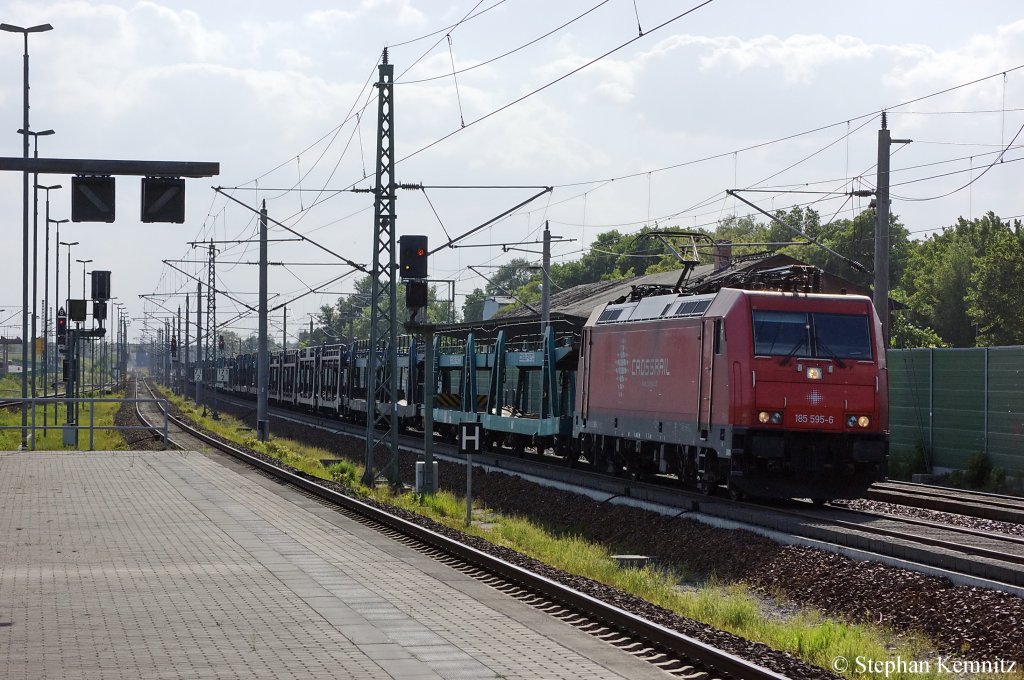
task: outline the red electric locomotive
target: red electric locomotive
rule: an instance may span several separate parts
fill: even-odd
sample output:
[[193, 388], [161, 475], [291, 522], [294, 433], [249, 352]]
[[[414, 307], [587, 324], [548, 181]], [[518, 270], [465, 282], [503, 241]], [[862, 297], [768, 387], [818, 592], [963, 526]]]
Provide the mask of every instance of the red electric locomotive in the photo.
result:
[[828, 499], [856, 497], [887, 473], [888, 433], [887, 373], [880, 324], [870, 300], [864, 296], [756, 291], [724, 288], [706, 295], [655, 295], [609, 304], [594, 310], [585, 327], [579, 359], [573, 430], [581, 454], [599, 469], [617, 472], [625, 469], [636, 474], [673, 473], [708, 492], [724, 483], [734, 496]]

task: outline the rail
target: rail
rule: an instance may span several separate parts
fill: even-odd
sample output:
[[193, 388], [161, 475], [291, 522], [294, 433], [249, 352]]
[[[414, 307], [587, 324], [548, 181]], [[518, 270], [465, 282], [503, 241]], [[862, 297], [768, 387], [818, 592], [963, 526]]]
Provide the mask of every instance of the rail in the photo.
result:
[[[162, 436], [165, 450], [167, 446], [168, 418], [167, 400], [158, 398], [121, 398], [87, 397], [73, 398], [59, 397], [29, 398], [12, 398], [5, 401], [14, 404], [26, 403], [30, 405], [30, 422], [26, 427], [31, 433], [26, 438], [31, 450], [36, 450], [36, 430], [61, 429], [64, 434], [64, 446], [78, 445], [78, 433], [84, 426], [79, 423], [55, 423], [51, 425], [38, 425], [37, 420], [37, 406], [41, 404], [45, 410], [48, 405], [73, 404], [89, 404], [89, 451], [94, 450], [94, 438], [96, 430], [110, 430], [121, 431], [140, 430], [151, 431], [155, 428], [148, 426], [124, 425], [95, 425], [95, 403], [123, 403], [154, 402], [162, 405], [164, 420], [162, 428]], [[22, 424], [16, 425], [0, 425], [0, 430], [23, 430]]]
[[999, 521], [1015, 523], [1024, 523], [1024, 498], [981, 492], [972, 490], [892, 481], [873, 484], [864, 496], [868, 500], [885, 502]]
[[759, 665], [639, 616], [545, 577], [466, 545], [448, 537], [337, 492], [301, 475], [295, 474], [211, 437], [173, 416], [169, 416], [164, 414], [178, 427], [207, 444], [255, 467], [306, 492], [340, 506], [467, 562], [482, 568], [586, 614], [630, 631], [657, 646], [711, 667], [732, 677], [750, 680], [783, 680], [784, 676]]

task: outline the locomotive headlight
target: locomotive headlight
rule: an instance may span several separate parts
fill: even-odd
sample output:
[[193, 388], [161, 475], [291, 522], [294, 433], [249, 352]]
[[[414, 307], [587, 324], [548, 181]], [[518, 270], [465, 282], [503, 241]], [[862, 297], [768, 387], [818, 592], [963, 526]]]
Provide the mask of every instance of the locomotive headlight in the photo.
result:
[[863, 428], [867, 428], [870, 424], [870, 418], [867, 416], [860, 416], [857, 420], [857, 425]]
[[808, 367], [806, 370], [806, 378], [810, 380], [822, 380], [823, 374], [821, 367]]
[[765, 411], [761, 411], [758, 415], [758, 419], [760, 423], [764, 424], [769, 422], [770, 418], [770, 414]]
[[849, 415], [847, 418], [847, 426], [852, 428], [856, 425], [858, 420], [857, 416], [853, 415]]
[[773, 412], [771, 415], [771, 422], [774, 424], [780, 424], [783, 418], [781, 412]]

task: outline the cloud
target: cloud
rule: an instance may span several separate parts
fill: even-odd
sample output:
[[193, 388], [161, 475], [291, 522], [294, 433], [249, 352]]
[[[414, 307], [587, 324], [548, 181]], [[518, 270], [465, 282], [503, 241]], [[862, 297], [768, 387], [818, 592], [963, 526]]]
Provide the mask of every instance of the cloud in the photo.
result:
[[413, 6], [412, 0], [363, 0], [360, 6], [360, 12], [370, 13], [385, 14], [395, 18], [398, 25], [413, 26], [425, 24], [425, 16], [420, 10]]
[[311, 68], [313, 63], [310, 57], [293, 48], [284, 48], [277, 51], [278, 61], [285, 70], [298, 71], [306, 70]]
[[[919, 60], [894, 66], [885, 76], [883, 82], [888, 87], [908, 92], [918, 93], [974, 80], [980, 77], [1000, 72], [1009, 65], [1016, 65], [1024, 61], [1024, 19], [997, 28], [994, 33], [973, 36], [962, 46], [946, 50], [930, 50], [921, 54]], [[995, 77], [977, 86], [963, 89], [952, 94], [952, 100], [961, 103], [1000, 105], [1003, 93], [1003, 81]]]
[[304, 24], [321, 28], [333, 28], [339, 24], [350, 24], [359, 16], [356, 12], [334, 9], [327, 10], [316, 10], [305, 15], [302, 20]]

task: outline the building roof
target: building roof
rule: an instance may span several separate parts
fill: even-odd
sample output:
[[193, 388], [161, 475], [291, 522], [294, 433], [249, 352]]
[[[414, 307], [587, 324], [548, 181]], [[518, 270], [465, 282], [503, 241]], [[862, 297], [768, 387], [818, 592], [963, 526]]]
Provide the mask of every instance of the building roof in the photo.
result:
[[[623, 279], [583, 284], [555, 292], [551, 297], [550, 314], [586, 320], [595, 308], [629, 294], [635, 286], [648, 285], [659, 285], [674, 286], [678, 282], [682, 269]], [[715, 273], [713, 264], [696, 266], [688, 278], [689, 283], [701, 282], [706, 284], [742, 272], [769, 269], [791, 265], [805, 265], [806, 263], [784, 254], [776, 254], [763, 257], [739, 260]], [[822, 292], [837, 293], [841, 290], [854, 293], [871, 295], [865, 289], [839, 277], [823, 273], [821, 283]], [[535, 313], [523, 307], [516, 307], [501, 311], [492, 318], [491, 322], [538, 317]]]

